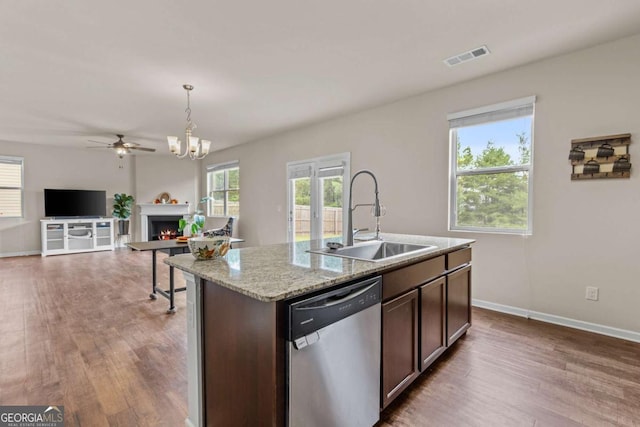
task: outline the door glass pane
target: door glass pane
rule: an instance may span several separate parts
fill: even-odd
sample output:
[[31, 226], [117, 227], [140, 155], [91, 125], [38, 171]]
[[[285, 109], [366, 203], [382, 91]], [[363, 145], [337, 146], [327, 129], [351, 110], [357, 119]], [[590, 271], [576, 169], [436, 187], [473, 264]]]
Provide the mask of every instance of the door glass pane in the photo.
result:
[[321, 217], [321, 224], [322, 228], [321, 232], [322, 238], [328, 238], [342, 235], [343, 223], [342, 225], [343, 211], [342, 200], [343, 184], [343, 180], [341, 176], [338, 177], [329, 177], [320, 179], [320, 186], [322, 198]]
[[311, 179], [307, 177], [303, 178], [293, 179], [292, 191], [293, 206], [291, 225], [292, 229], [292, 235], [296, 241], [310, 240], [311, 224]]

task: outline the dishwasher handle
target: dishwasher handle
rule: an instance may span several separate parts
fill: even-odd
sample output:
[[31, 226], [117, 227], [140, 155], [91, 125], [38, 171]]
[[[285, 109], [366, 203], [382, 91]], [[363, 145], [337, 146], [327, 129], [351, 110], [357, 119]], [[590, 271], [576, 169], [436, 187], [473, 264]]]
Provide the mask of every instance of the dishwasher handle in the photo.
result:
[[381, 300], [382, 278], [378, 276], [363, 281], [353, 282], [319, 295], [288, 305], [288, 322], [287, 335], [289, 341], [293, 341], [347, 317], [357, 313], [375, 304], [379, 304]]
[[315, 310], [322, 309], [344, 303], [357, 298], [359, 296], [371, 290], [379, 284], [376, 282], [362, 289], [355, 291], [350, 291], [343, 297], [335, 299], [332, 297], [327, 299], [322, 303], [318, 305], [312, 306], [297, 307], [298, 310]]

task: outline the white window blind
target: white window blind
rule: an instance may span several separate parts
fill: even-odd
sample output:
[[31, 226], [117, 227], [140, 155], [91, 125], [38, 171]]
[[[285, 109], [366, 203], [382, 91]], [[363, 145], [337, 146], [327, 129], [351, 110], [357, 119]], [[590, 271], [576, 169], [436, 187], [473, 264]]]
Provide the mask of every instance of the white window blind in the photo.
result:
[[230, 169], [234, 168], [239, 167], [239, 161], [231, 161], [233, 162], [229, 162], [212, 165], [208, 165], [206, 168], [207, 172], [213, 172], [226, 169]]
[[288, 172], [288, 179], [295, 179], [306, 178], [311, 177], [312, 173], [312, 167], [308, 165], [302, 165], [298, 166], [290, 166]]
[[0, 156], [0, 217], [23, 217], [23, 158]]
[[344, 167], [343, 163], [339, 163], [341, 164], [333, 166], [321, 167], [318, 171], [318, 177], [320, 178], [327, 177], [331, 177], [342, 176], [344, 173]]
[[507, 120], [520, 117], [533, 115], [534, 109], [534, 104], [536, 100], [536, 96], [531, 96], [511, 101], [495, 104], [489, 106], [472, 109], [450, 114], [447, 117], [450, 124], [450, 128], [454, 128], [477, 125], [496, 121]]

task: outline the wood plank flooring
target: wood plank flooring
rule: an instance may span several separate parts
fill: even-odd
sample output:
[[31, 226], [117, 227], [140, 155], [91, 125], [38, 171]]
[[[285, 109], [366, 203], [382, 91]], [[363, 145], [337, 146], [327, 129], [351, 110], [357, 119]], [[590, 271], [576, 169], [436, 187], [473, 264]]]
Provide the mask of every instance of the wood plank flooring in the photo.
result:
[[379, 426], [624, 426], [640, 426], [640, 344], [480, 309], [473, 308], [473, 327], [438, 362], [398, 399], [383, 412]]
[[[169, 300], [161, 297], [154, 301], [148, 298], [151, 288], [151, 252], [116, 251], [47, 257], [24, 257], [0, 259], [0, 399], [0, 405], [65, 405], [65, 426], [183, 426], [187, 415], [186, 390], [186, 339], [185, 296], [182, 292], [177, 298], [177, 314], [165, 315]], [[159, 282], [168, 288], [168, 266], [159, 264]], [[178, 272], [176, 279], [183, 280]]]
[[[57, 404], [65, 406], [66, 426], [183, 426], [187, 414], [185, 293], [177, 294], [177, 314], [165, 315], [169, 302], [163, 298], [149, 300], [151, 273], [150, 252], [117, 251], [49, 257], [0, 258], [0, 405]], [[380, 426], [640, 426], [640, 345], [624, 341], [474, 308], [474, 324], [466, 337], [462, 339], [382, 414]], [[168, 284], [168, 268], [159, 262], [159, 283]]]

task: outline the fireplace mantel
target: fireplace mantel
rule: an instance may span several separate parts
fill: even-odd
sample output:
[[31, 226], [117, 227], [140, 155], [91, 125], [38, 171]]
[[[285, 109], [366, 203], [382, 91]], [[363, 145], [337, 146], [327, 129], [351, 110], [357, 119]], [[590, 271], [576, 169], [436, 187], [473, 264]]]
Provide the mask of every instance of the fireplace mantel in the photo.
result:
[[167, 204], [141, 203], [143, 204], [138, 204], [139, 208], [140, 219], [141, 237], [140, 241], [148, 241], [148, 216], [158, 216], [181, 215], [186, 218], [189, 214], [190, 204]]

